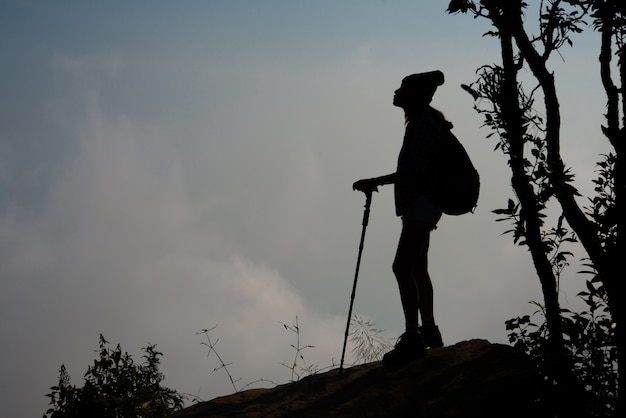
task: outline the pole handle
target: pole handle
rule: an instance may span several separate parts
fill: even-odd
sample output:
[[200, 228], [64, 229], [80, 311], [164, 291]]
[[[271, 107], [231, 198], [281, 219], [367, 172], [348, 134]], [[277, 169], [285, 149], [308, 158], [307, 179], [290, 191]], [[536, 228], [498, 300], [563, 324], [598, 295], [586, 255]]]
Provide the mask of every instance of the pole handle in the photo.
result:
[[373, 191], [376, 191], [376, 189], [368, 189], [365, 193], [366, 197], [366, 201], [364, 207], [365, 208], [364, 213], [362, 224], [364, 227], [368, 225], [369, 217]]

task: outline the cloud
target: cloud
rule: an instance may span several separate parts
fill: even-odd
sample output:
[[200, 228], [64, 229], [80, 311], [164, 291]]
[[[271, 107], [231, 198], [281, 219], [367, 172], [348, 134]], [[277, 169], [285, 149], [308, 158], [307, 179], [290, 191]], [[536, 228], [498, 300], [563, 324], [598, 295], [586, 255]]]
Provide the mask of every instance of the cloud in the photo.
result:
[[[305, 354], [308, 364], [330, 365], [340, 352], [343, 318], [316, 312], [278, 271], [231, 249], [222, 238], [233, 224], [221, 225], [219, 213], [213, 217], [213, 210], [241, 204], [241, 190], [233, 189], [235, 197], [215, 192], [201, 196], [189, 188], [188, 177], [194, 168], [185, 165], [188, 144], [173, 142], [168, 130], [134, 116], [106, 113], [101, 105], [99, 88], [82, 86], [81, 107], [64, 131], [73, 137], [73, 148], [59, 159], [47, 184], [41, 209], [27, 215], [16, 205], [0, 219], [1, 274], [2, 333], [13, 337], [6, 343], [1, 369], [4, 374], [18, 379], [10, 383], [14, 390], [41, 393], [41, 411], [46, 407], [43, 395], [54, 382], [59, 365], [65, 362], [76, 383], [93, 358], [99, 333], [135, 355], [148, 342], [154, 342], [164, 354], [163, 369], [171, 386], [207, 398], [230, 392], [228, 381], [211, 371], [216, 365], [196, 331], [217, 326], [210, 334], [220, 341], [217, 348], [241, 383], [262, 378], [284, 383], [291, 375], [280, 363], [291, 361], [293, 338], [281, 323], [291, 325], [299, 316], [303, 341], [316, 346]], [[308, 154], [290, 164], [293, 176], [275, 193], [281, 207], [290, 208], [295, 217], [311, 202], [299, 200], [319, 184], [319, 161]], [[284, 248], [291, 245], [288, 229], [273, 233], [270, 244]], [[90, 65], [70, 59], [72, 72], [82, 71]], [[206, 176], [230, 175], [208, 167]], [[279, 226], [282, 217], [274, 213], [267, 219]], [[206, 154], [208, 165], [219, 160], [220, 156]], [[306, 179], [302, 190], [297, 179]], [[299, 220], [285, 220], [295, 226]]]

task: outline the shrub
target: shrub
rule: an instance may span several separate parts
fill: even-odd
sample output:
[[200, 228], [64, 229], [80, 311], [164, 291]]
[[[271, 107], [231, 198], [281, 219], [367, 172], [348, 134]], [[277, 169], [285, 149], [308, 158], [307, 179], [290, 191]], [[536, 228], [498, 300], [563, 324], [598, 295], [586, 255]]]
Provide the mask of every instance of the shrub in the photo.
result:
[[72, 385], [70, 377], [64, 365], [60, 368], [58, 385], [51, 387], [51, 393], [46, 395], [50, 400], [50, 406], [44, 417], [57, 418], [91, 417], [96, 418], [145, 418], [164, 417], [183, 408], [184, 396], [171, 389], [160, 386], [164, 376], [158, 369], [162, 354], [156, 350], [156, 345], [150, 344], [143, 348], [143, 363], [137, 364], [127, 352], [123, 353], [119, 343], [114, 350], [109, 347], [109, 342], [100, 334], [99, 345], [99, 359], [94, 360], [94, 364], [89, 366], [84, 376], [84, 384], [82, 389]]

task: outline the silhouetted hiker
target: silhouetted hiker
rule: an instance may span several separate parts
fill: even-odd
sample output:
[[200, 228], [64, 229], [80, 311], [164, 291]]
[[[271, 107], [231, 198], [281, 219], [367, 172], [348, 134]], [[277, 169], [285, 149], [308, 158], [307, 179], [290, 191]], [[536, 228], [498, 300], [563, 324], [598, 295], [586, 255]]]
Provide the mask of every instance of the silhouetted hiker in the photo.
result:
[[[359, 180], [353, 184], [353, 189], [366, 192], [384, 184], [394, 184], [396, 214], [402, 218], [402, 229], [393, 266], [393, 271], [397, 280], [406, 324], [406, 331], [398, 340], [394, 349], [384, 355], [383, 362], [388, 365], [402, 364], [425, 355], [427, 347], [434, 348], [443, 346], [440, 332], [435, 323], [433, 311], [433, 289], [427, 265], [430, 231], [434, 229], [442, 214], [436, 199], [437, 170], [444, 159], [440, 139], [444, 129], [451, 127], [441, 112], [430, 106], [436, 88], [444, 83], [444, 74], [438, 71], [409, 75], [403, 79], [400, 88], [395, 91], [393, 104], [405, 111], [406, 128], [396, 172], [385, 176]], [[418, 327], [418, 312], [422, 319], [422, 326]]]

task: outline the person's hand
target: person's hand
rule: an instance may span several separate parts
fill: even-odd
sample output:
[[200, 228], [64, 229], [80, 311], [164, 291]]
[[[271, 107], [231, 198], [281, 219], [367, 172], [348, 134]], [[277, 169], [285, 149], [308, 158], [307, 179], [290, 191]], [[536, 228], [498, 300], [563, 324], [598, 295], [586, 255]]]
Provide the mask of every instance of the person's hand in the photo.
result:
[[357, 190], [366, 193], [370, 193], [377, 190], [378, 185], [375, 179], [363, 179], [356, 181], [353, 185], [353, 190]]

